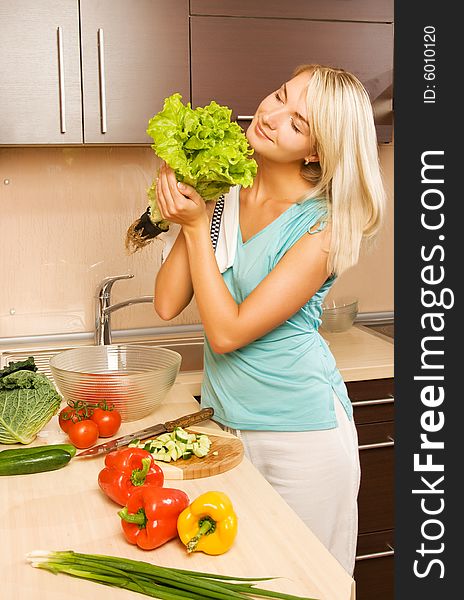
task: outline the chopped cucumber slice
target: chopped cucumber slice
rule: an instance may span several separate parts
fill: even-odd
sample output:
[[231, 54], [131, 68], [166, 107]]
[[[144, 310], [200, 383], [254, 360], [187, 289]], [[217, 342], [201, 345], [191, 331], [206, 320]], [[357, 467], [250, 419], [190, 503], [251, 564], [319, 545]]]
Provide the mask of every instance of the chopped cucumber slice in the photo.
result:
[[197, 448], [194, 448], [194, 453], [196, 457], [202, 458], [206, 456], [208, 452], [208, 450], [201, 448], [198, 444]]
[[139, 447], [151, 452], [155, 460], [166, 462], [175, 461], [181, 459], [187, 460], [193, 456], [201, 458], [207, 455], [211, 447], [211, 441], [207, 435], [201, 434], [190, 433], [179, 427], [176, 427], [173, 432], [163, 434], [154, 439], [136, 440], [132, 441], [129, 445], [131, 447]]
[[175, 438], [178, 441], [182, 443], [187, 443], [189, 438], [189, 433], [179, 427], [174, 430]]

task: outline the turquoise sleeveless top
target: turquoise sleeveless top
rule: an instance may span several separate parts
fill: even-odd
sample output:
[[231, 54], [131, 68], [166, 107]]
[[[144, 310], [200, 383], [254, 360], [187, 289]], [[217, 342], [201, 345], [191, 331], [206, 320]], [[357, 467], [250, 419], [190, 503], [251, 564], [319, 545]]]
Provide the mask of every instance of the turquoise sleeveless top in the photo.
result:
[[[204, 373], [201, 394], [201, 407], [214, 407], [214, 420], [233, 429], [251, 430], [298, 431], [329, 429], [337, 426], [333, 391], [338, 396], [351, 420], [352, 409], [346, 388], [329, 347], [318, 332], [322, 310], [321, 303], [336, 278], [331, 277], [301, 309], [278, 327], [247, 345], [229, 353], [216, 354], [205, 338]], [[315, 225], [319, 224], [317, 231], [326, 226], [327, 206], [324, 200], [308, 199], [292, 205], [276, 219], [244, 243], [238, 226], [237, 245], [234, 264], [221, 275], [236, 302], [240, 304], [269, 273], [288, 250]]]

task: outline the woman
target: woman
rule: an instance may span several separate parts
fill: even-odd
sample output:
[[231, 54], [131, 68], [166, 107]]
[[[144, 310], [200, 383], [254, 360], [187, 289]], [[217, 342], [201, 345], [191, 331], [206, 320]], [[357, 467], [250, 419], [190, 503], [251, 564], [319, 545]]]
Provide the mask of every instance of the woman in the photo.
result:
[[244, 443], [246, 455], [326, 546], [349, 573], [353, 573], [357, 533], [357, 497], [359, 482], [357, 439], [348, 393], [328, 347], [319, 333], [322, 300], [338, 275], [357, 262], [362, 238], [372, 236], [379, 227], [384, 201], [371, 104], [364, 88], [353, 75], [342, 70], [318, 65], [305, 65], [297, 69], [293, 77], [261, 102], [246, 133], [258, 164], [258, 172], [252, 187], [239, 190], [239, 223], [234, 264], [221, 275], [212, 249], [206, 205], [193, 188], [176, 182], [172, 169], [162, 166], [157, 185], [158, 202], [164, 218], [181, 225], [180, 233], [155, 282], [155, 309], [162, 319], [170, 319], [181, 313], [194, 295], [205, 330], [205, 367], [201, 406], [213, 406], [216, 420], [223, 426], [235, 430]]

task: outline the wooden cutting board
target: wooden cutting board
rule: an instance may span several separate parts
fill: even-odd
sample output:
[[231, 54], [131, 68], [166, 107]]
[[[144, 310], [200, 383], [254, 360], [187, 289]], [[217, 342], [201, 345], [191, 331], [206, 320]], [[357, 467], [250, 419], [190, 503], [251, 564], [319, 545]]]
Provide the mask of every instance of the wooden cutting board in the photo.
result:
[[155, 461], [162, 469], [166, 480], [194, 479], [206, 477], [219, 474], [229, 470], [238, 465], [242, 460], [244, 452], [243, 444], [240, 439], [233, 435], [219, 430], [213, 432], [209, 429], [194, 426], [186, 431], [197, 433], [205, 433], [211, 439], [211, 445], [210, 450], [206, 456], [202, 458], [194, 456], [186, 460], [180, 459], [176, 461], [168, 463], [161, 461]]

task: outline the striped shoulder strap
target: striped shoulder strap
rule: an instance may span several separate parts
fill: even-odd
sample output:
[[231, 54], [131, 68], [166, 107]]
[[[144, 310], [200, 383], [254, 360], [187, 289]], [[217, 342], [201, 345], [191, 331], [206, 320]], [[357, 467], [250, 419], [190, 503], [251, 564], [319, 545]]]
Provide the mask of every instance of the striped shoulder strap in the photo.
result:
[[224, 208], [224, 195], [221, 195], [217, 201], [214, 209], [211, 221], [210, 228], [210, 236], [214, 252], [216, 250], [220, 229], [222, 215]]

